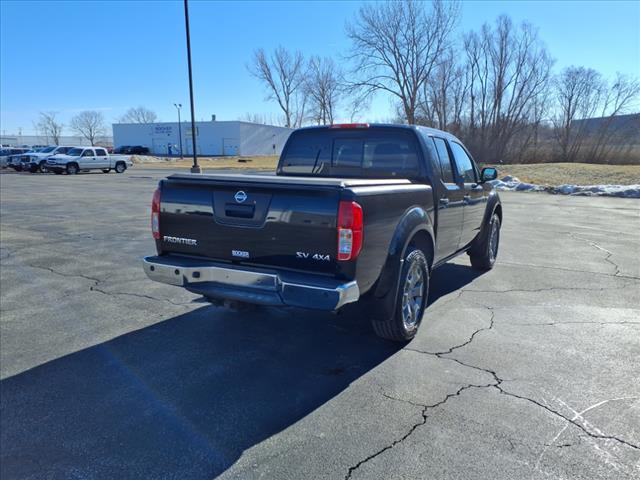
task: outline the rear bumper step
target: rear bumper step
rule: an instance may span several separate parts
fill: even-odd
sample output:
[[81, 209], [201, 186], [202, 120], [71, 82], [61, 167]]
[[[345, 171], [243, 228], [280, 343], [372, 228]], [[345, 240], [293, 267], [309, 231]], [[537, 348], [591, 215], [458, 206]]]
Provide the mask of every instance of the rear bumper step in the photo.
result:
[[144, 271], [150, 279], [163, 283], [183, 287], [192, 292], [206, 296], [224, 300], [233, 300], [265, 305], [285, 305], [324, 310], [336, 310], [348, 303], [356, 302], [359, 298], [359, 290], [356, 281], [344, 283], [328, 278], [316, 278], [310, 275], [254, 269], [166, 255], [167, 256], [148, 256], [143, 259]]

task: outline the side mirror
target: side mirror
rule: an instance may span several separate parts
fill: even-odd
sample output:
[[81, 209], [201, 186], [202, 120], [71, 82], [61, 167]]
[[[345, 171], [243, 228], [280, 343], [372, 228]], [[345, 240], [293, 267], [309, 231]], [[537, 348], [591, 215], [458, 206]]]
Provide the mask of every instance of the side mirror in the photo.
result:
[[486, 167], [482, 169], [480, 177], [482, 183], [493, 180], [497, 179], [498, 173], [497, 169], [493, 167]]

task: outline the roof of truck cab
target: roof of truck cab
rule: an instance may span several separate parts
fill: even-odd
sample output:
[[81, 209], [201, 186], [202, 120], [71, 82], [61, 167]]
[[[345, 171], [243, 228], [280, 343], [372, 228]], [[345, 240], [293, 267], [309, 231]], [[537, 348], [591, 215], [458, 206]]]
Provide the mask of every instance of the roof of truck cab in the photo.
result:
[[[417, 130], [431, 136], [437, 136], [454, 140], [460, 142], [460, 140], [452, 134], [445, 131], [429, 127], [417, 125], [399, 124], [369, 123], [367, 127], [354, 127], [353, 130], [359, 130], [381, 128], [392, 128], [410, 130]], [[333, 126], [329, 125], [309, 126], [297, 129], [296, 131], [317, 130], [341, 130], [335, 126], [340, 124], [336, 124]], [[361, 123], [354, 123], [354, 125], [361, 125]]]

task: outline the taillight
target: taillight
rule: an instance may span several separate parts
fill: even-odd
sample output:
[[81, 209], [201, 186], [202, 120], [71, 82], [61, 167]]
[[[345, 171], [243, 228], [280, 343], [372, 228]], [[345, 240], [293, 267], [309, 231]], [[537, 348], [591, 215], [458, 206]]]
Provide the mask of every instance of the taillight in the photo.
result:
[[355, 260], [360, 252], [363, 241], [363, 212], [362, 208], [358, 203], [351, 201], [341, 201], [339, 205], [337, 227], [338, 252], [337, 257], [339, 261]]
[[161, 192], [159, 188], [155, 190], [153, 195], [151, 211], [151, 224], [152, 234], [154, 239], [160, 239], [160, 225], [159, 221], [160, 217]]

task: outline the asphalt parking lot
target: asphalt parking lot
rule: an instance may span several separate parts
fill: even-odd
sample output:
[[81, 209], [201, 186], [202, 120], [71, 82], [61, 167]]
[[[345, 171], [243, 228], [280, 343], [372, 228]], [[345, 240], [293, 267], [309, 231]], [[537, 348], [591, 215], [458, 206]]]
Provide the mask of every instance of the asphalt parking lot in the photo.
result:
[[0, 337], [0, 478], [55, 478], [296, 479], [574, 479], [629, 479], [640, 477], [640, 201], [517, 193], [502, 193], [505, 218], [497, 267], [482, 276], [470, 269], [465, 255], [433, 273], [430, 305], [417, 338], [407, 345], [390, 344], [375, 337], [355, 307], [339, 315], [297, 310], [262, 309], [240, 313], [213, 307], [181, 289], [151, 282], [143, 273], [139, 258], [154, 251], [149, 228], [149, 207], [155, 184], [168, 171], [134, 168], [122, 175], [97, 173], [72, 176], [0, 174], [0, 268], [1, 296]]

